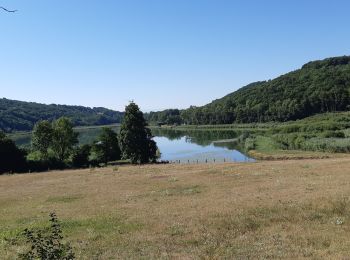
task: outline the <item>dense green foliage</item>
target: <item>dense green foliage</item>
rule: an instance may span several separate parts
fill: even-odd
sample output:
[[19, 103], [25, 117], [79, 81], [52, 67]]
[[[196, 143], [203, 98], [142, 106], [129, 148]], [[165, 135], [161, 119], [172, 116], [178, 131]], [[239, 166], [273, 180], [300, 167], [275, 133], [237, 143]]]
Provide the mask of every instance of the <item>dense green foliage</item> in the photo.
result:
[[[75, 131], [69, 118], [62, 117], [52, 122], [45, 120], [37, 122], [32, 133], [31, 142], [31, 146], [25, 145], [25, 150], [19, 149], [13, 141], [0, 131], [0, 174], [16, 172], [34, 172], [45, 171], [53, 169], [58, 169], [96, 167], [102, 166], [121, 160], [121, 154], [117, 131], [104, 127], [100, 129], [100, 133], [96, 140], [92, 140], [79, 146], [79, 132]], [[136, 110], [130, 113], [128, 118], [132, 121], [126, 121], [121, 136], [123, 140], [121, 143], [124, 148], [123, 159], [136, 163], [156, 162], [158, 149], [153, 139], [150, 131], [147, 127], [142, 113], [135, 104]], [[130, 132], [127, 127], [131, 128]], [[136, 115], [132, 113], [136, 111]], [[24, 138], [28, 141], [28, 137]]]
[[50, 123], [49, 121], [41, 121], [36, 124], [32, 133], [32, 149], [27, 159], [36, 170], [51, 168], [66, 168], [70, 167], [79, 168], [88, 167], [92, 165], [96, 166], [120, 159], [120, 150], [117, 135], [117, 133], [110, 128], [103, 127], [99, 136], [98, 139], [91, 144], [84, 144], [78, 147], [78, 139], [79, 133], [74, 131], [72, 123], [68, 118], [63, 117]]
[[35, 259], [46, 260], [52, 259], [59, 260], [71, 260], [75, 259], [75, 255], [69, 243], [63, 242], [62, 230], [57, 217], [55, 213], [50, 213], [50, 222], [51, 224], [49, 230], [39, 230], [35, 231], [27, 229], [25, 229], [24, 233], [26, 240], [30, 247], [28, 251], [19, 255], [19, 258], [25, 260], [31, 260]]
[[254, 150], [261, 139], [260, 137], [264, 135], [264, 141], [267, 141], [276, 148], [284, 150], [303, 150], [308, 151], [333, 152], [342, 152], [346, 153], [350, 152], [350, 112], [339, 112], [337, 113], [326, 113], [310, 117], [300, 120], [273, 125], [266, 131], [262, 133], [253, 133], [245, 142], [246, 150]]
[[69, 118], [62, 117], [52, 122], [45, 120], [37, 122], [34, 127], [31, 138], [24, 137], [27, 141], [31, 139], [31, 146], [25, 145], [25, 150], [19, 149], [13, 141], [0, 131], [0, 174], [4, 173], [42, 171], [53, 169], [80, 168], [100, 166], [115, 162], [121, 160], [121, 151], [119, 144], [123, 147], [123, 159], [136, 163], [142, 163], [155, 162], [158, 157], [158, 151], [156, 143], [152, 139], [151, 132], [146, 123], [141, 112], [136, 104], [132, 103], [127, 108], [128, 115], [121, 128], [120, 139], [119, 143], [118, 133], [111, 128], [104, 127], [100, 129], [100, 133], [97, 139], [88, 143], [84, 143], [79, 147], [79, 132], [75, 131]]
[[98, 162], [102, 162], [106, 164], [109, 162], [119, 160], [121, 159], [121, 154], [119, 146], [117, 133], [115, 132], [110, 128], [104, 127], [97, 140], [94, 144], [92, 148], [92, 151], [93, 159]]
[[61, 117], [66, 117], [70, 119], [74, 126], [104, 125], [121, 122], [123, 116], [123, 112], [118, 112], [103, 108], [91, 108], [80, 106], [54, 105], [56, 104], [49, 105], [11, 100], [3, 98], [4, 99], [0, 99], [0, 129], [6, 132], [17, 131], [27, 131], [32, 130], [36, 122], [43, 120], [54, 121]]
[[32, 136], [32, 147], [34, 151], [38, 152], [40, 157], [44, 160], [48, 160], [49, 154], [56, 158], [59, 162], [63, 162], [69, 158], [73, 151], [74, 147], [78, 142], [78, 134], [73, 130], [73, 126], [71, 122], [68, 118], [63, 117], [56, 120], [51, 123], [48, 121], [41, 121], [36, 124], [33, 131]]
[[339, 111], [345, 111], [349, 109], [350, 105], [349, 90], [350, 92], [350, 56], [344, 56], [306, 63], [301, 69], [289, 73], [272, 80], [253, 83], [209, 104], [202, 107], [191, 107], [188, 109], [180, 111], [172, 110], [159, 112], [146, 115], [150, 122], [166, 122], [173, 123], [173, 117], [177, 119], [176, 123], [180, 123], [178, 119], [179, 115], [182, 123], [191, 124], [228, 124], [240, 122], [242, 123], [280, 121], [281, 122], [292, 120], [301, 119], [319, 113]]
[[157, 146], [152, 137], [151, 132], [147, 125], [142, 113], [139, 108], [135, 103], [131, 102], [126, 108], [124, 118], [120, 128], [119, 141], [123, 159], [129, 159], [133, 163], [143, 163], [154, 162], [157, 158]]
[[74, 132], [72, 123], [71, 122], [68, 118], [62, 117], [57, 120], [53, 122], [52, 127], [53, 131], [52, 136], [52, 147], [51, 147], [56, 157], [59, 161], [63, 161], [69, 158], [70, 154], [71, 155], [75, 145], [78, 144], [78, 133]]
[[168, 109], [163, 111], [157, 112], [152, 112], [145, 114], [145, 119], [150, 122], [155, 122], [159, 124], [165, 124], [169, 125], [180, 124], [182, 123], [181, 112], [179, 109]]
[[32, 145], [33, 149], [41, 153], [44, 159], [48, 159], [48, 153], [49, 149], [52, 144], [53, 136], [53, 129], [52, 125], [49, 121], [45, 120], [38, 122], [34, 127], [32, 134]]
[[22, 171], [25, 169], [26, 165], [26, 161], [25, 159], [26, 153], [22, 150], [16, 147], [15, 143], [10, 139], [2, 132], [0, 130], [0, 174], [7, 172], [15, 172]]

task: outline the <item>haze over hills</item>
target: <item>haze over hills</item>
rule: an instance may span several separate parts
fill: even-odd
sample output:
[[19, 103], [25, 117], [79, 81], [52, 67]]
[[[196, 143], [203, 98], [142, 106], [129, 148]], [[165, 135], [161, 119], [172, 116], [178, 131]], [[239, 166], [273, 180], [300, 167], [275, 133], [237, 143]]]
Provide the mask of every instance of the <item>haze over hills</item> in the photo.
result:
[[300, 119], [319, 113], [339, 111], [347, 111], [350, 107], [350, 100], [349, 96], [350, 86], [350, 56], [341, 56], [307, 63], [300, 69], [286, 74], [272, 80], [252, 83], [220, 99], [214, 101], [202, 107], [193, 107], [183, 110], [172, 109], [159, 112], [151, 112], [148, 116], [149, 121], [153, 122], [199, 124], [228, 124], [236, 122], [243, 123], [277, 121], [284, 121]]
[[120, 123], [123, 115], [123, 113], [100, 107], [91, 108], [82, 106], [78, 106], [58, 105], [54, 104], [48, 105], [31, 102], [16, 101], [4, 98], [0, 100], [0, 130], [7, 132], [16, 131], [25, 131], [32, 130], [35, 123], [41, 120], [47, 120], [51, 121], [63, 116], [70, 118], [75, 126], [103, 125], [115, 123]]

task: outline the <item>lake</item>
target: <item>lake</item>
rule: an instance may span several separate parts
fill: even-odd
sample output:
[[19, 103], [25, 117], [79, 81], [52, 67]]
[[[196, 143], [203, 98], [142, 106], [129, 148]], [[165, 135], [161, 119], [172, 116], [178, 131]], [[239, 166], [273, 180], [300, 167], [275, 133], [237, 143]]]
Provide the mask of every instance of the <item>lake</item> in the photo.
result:
[[183, 163], [188, 163], [221, 162], [227, 162], [231, 161], [240, 162], [244, 162], [255, 161], [236, 149], [232, 149], [225, 147], [218, 146], [214, 143], [206, 145], [200, 145], [193, 142], [191, 138], [187, 136], [184, 136], [178, 139], [172, 140], [166, 137], [160, 137], [158, 136], [154, 138], [161, 152], [161, 160]]
[[[161, 153], [161, 160], [182, 163], [229, 162], [250, 162], [255, 161], [243, 153], [237, 138], [243, 133], [230, 130], [188, 130], [162, 129], [156, 128], [152, 129], [152, 133]], [[89, 128], [76, 128], [76, 131], [79, 132], [79, 144], [91, 144], [97, 137], [101, 131], [101, 127], [93, 127]], [[31, 133], [23, 133], [10, 135], [19, 147], [30, 147], [31, 137]], [[118, 131], [118, 127], [111, 127], [116, 131]]]

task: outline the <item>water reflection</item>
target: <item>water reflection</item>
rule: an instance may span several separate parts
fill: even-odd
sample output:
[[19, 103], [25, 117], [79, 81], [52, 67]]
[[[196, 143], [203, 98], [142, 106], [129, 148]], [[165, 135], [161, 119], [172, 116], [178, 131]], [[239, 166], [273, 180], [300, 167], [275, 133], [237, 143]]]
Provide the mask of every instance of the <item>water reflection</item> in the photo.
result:
[[154, 140], [155, 140], [161, 152], [161, 160], [166, 160], [174, 162], [187, 163], [220, 162], [226, 162], [230, 161], [241, 162], [250, 162], [254, 160], [243, 153], [239, 151], [240, 147], [239, 141], [239, 137], [242, 133], [235, 131], [221, 131], [223, 130], [213, 131], [202, 130], [196, 131], [186, 131], [167, 129], [156, 129], [151, 132], [156, 136]]

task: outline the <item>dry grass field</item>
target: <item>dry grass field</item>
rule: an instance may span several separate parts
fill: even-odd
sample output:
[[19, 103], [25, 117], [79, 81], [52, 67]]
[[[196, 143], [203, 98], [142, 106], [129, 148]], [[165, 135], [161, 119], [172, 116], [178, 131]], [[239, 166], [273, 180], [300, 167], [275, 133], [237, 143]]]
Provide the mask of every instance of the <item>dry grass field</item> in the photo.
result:
[[329, 158], [327, 159], [272, 161], [242, 164], [173, 165], [126, 166], [115, 168], [93, 169], [21, 175], [0, 176], [0, 259], [15, 259], [17, 254], [25, 249], [21, 233], [25, 227], [37, 228], [48, 225], [48, 215], [52, 210], [56, 212], [62, 224], [65, 238], [71, 242], [79, 259], [255, 259], [278, 258], [347, 259], [350, 255], [350, 158]]

